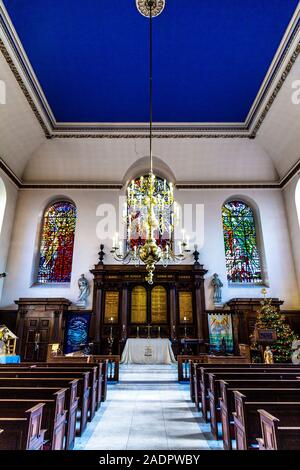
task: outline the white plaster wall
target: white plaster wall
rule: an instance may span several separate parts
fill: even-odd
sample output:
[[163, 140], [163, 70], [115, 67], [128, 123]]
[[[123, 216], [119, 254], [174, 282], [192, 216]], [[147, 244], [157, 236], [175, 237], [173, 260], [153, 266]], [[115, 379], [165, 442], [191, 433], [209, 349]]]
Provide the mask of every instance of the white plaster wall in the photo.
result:
[[[278, 180], [278, 174], [268, 153], [259, 145], [255, 139], [212, 139], [206, 138], [200, 139], [173, 138], [169, 139], [153, 139], [153, 153], [171, 169], [177, 182], [265, 182]], [[23, 175], [24, 182], [122, 182], [129, 168], [136, 163], [139, 159], [149, 155], [149, 138], [136, 139], [132, 138], [121, 139], [48, 139], [31, 155]]]
[[[4, 211], [2, 225], [0, 233], [0, 273], [7, 271], [7, 259], [10, 246], [11, 235], [14, 219], [14, 217], [18, 192], [17, 188], [11, 182], [4, 173], [0, 169], [0, 177], [4, 184], [6, 195], [6, 203]], [[0, 279], [0, 299], [1, 299], [3, 287], [5, 285], [9, 282], [8, 278], [4, 279]]]
[[[82, 190], [66, 190], [60, 193], [54, 190], [22, 190], [20, 192], [7, 269], [9, 273], [2, 299], [2, 308], [14, 308], [14, 300], [20, 297], [65, 297], [75, 302], [78, 294], [77, 279], [84, 272], [91, 281], [92, 277], [89, 271], [97, 261], [100, 241], [104, 243], [107, 255], [104, 261], [108, 264], [113, 262], [109, 253], [110, 245], [109, 237], [100, 240], [96, 233], [96, 226], [100, 219], [96, 214], [97, 208], [100, 204], [112, 204], [118, 207], [119, 196], [124, 195], [122, 191]], [[297, 309], [300, 305], [299, 295], [292, 256], [284, 203], [282, 192], [278, 190], [241, 190], [236, 193], [231, 190], [183, 190], [176, 193], [176, 200], [181, 204], [187, 204], [186, 211], [192, 206], [195, 212], [195, 204], [204, 205], [204, 240], [200, 260], [208, 270], [206, 285], [207, 308], [212, 308], [212, 293], [209, 284], [213, 273], [217, 271], [224, 283], [223, 295], [224, 301], [234, 297], [261, 297], [260, 287], [228, 287], [226, 280], [221, 212], [221, 206], [226, 199], [232, 196], [245, 197], [259, 207], [264, 244], [270, 296], [278, 297], [285, 301], [284, 307], [288, 309]], [[33, 267], [38, 248], [39, 226], [43, 211], [48, 202], [58, 196], [67, 196], [77, 204], [78, 214], [75, 241], [72, 278], [70, 286], [33, 286]], [[187, 226], [187, 231], [191, 232], [192, 228]], [[198, 232], [198, 242], [202, 234]], [[187, 262], [192, 263], [191, 257]], [[115, 230], [113, 226], [111, 236]]]
[[295, 266], [296, 275], [298, 283], [298, 287], [300, 290], [300, 229], [296, 206], [295, 195], [297, 184], [299, 180], [299, 176], [297, 174], [289, 183], [284, 189], [284, 197], [286, 206], [286, 210], [288, 219], [289, 229], [292, 247]]

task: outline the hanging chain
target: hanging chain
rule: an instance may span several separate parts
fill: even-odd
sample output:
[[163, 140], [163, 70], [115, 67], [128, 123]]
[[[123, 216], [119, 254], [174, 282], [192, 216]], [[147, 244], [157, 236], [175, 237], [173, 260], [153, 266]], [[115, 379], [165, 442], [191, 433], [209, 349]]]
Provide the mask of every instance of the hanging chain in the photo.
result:
[[152, 16], [152, 10], [154, 2], [150, 0], [149, 0], [148, 4], [150, 9], [150, 26], [149, 30], [150, 36], [150, 46], [149, 50], [150, 62], [149, 71], [150, 75], [149, 79], [149, 83], [150, 117], [150, 173], [152, 174], [153, 170], [153, 166], [152, 143], [152, 138], [153, 116], [153, 32], [152, 27], [153, 29]]

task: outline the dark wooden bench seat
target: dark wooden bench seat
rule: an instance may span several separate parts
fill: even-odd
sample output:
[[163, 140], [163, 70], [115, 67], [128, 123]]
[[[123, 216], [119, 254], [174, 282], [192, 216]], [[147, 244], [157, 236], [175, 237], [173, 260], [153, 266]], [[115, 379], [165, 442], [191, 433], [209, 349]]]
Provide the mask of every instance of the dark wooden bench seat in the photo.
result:
[[246, 389], [238, 391], [234, 391], [235, 405], [235, 411], [233, 413], [236, 441], [237, 450], [251, 450], [257, 448], [257, 438], [261, 437], [260, 418], [258, 409], [263, 409], [272, 414], [282, 412], [282, 416], [286, 416], [290, 413], [291, 415], [300, 413], [300, 393], [299, 389]]
[[[41, 369], [33, 367], [28, 369], [20, 367], [16, 368], [12, 367], [4, 370], [0, 369], [0, 378], [5, 377], [18, 377], [27, 378], [31, 377], [52, 378], [50, 377], [58, 378], [63, 377], [73, 379], [77, 378], [80, 380], [79, 387], [80, 388], [82, 380], [85, 393], [85, 398], [84, 402], [79, 400], [79, 408], [81, 411], [81, 406], [87, 407], [87, 416], [90, 412], [89, 418], [90, 422], [93, 419], [96, 407], [96, 400], [97, 386], [95, 376], [93, 376], [91, 371], [84, 371], [68, 370], [64, 371], [60, 370], [48, 370], [48, 368]], [[92, 387], [90, 387], [89, 383], [92, 383]]]
[[[263, 380], [243, 379], [239, 380], [220, 380], [220, 396], [219, 400], [220, 412], [220, 418], [222, 425], [222, 435], [223, 445], [225, 450], [232, 450], [232, 440], [235, 439], [233, 417], [233, 413], [235, 405], [233, 392], [237, 390], [249, 388], [293, 388], [300, 388], [300, 380], [281, 380], [267, 379]], [[218, 427], [213, 418], [211, 420], [212, 426]], [[217, 421], [218, 419], [218, 413], [217, 416]]]
[[[192, 401], [198, 398], [197, 409], [200, 401], [201, 404], [200, 386], [200, 382], [202, 379], [202, 374], [223, 370], [228, 370], [236, 371], [245, 369], [246, 370], [250, 369], [259, 370], [285, 369], [300, 370], [300, 366], [296, 366], [291, 363], [283, 364], [279, 363], [271, 364], [237, 364], [234, 365], [229, 363], [227, 364], [208, 364], [200, 363], [196, 360], [195, 362], [191, 360], [190, 363], [190, 392]], [[198, 390], [198, 397], [196, 391], [196, 390]]]
[[281, 367], [288, 368], [298, 368], [291, 363], [284, 364], [280, 363], [271, 364], [267, 365], [263, 363], [257, 363], [237, 364], [233, 365], [228, 362], [228, 364], [206, 364], [196, 357], [196, 359], [189, 359], [189, 370], [190, 392], [191, 399], [194, 403], [195, 399], [194, 381], [196, 370], [202, 367], [206, 369], [209, 368], [212, 372], [219, 369], [230, 368], [238, 370], [247, 368], [252, 369], [264, 369], [269, 368], [269, 369]]
[[[277, 371], [284, 371], [288, 370], [293, 373], [293, 372], [297, 372], [299, 375], [300, 368], [295, 366], [290, 367], [270, 365], [265, 365], [259, 364], [260, 367], [254, 367], [254, 365], [249, 365], [241, 364], [237, 366], [229, 365], [210, 365], [206, 366], [203, 364], [199, 364], [195, 363], [194, 366], [194, 372], [193, 376], [194, 384], [193, 383], [194, 392], [193, 392], [196, 410], [199, 410], [200, 404], [203, 409], [203, 416], [206, 421], [207, 419], [208, 401], [208, 390], [209, 384], [208, 373], [218, 373], [225, 372], [229, 373], [250, 372], [268, 373], [275, 369]], [[205, 395], [207, 398], [206, 402], [201, 403]]]
[[[52, 377], [48, 378], [42, 377], [35, 377], [31, 376], [27, 378], [13, 377], [0, 377], [0, 387], [7, 387], [11, 388], [16, 387], [44, 387], [68, 388], [69, 390], [67, 396], [67, 409], [75, 406], [74, 403], [76, 402], [76, 406], [81, 409], [79, 435], [82, 435], [86, 427], [88, 419], [87, 412], [87, 401], [84, 400], [84, 393], [89, 392], [85, 389], [86, 383], [83, 383], [82, 379], [58, 378]], [[68, 401], [69, 396], [70, 404]], [[75, 400], [78, 398], [78, 401]]]
[[106, 400], [107, 393], [108, 371], [108, 359], [99, 360], [92, 363], [88, 363], [72, 362], [68, 363], [64, 362], [42, 362], [24, 362], [17, 364], [12, 365], [8, 364], [0, 365], [0, 371], [3, 366], [3, 370], [8, 370], [20, 368], [42, 367], [53, 368], [63, 368], [71, 370], [75, 368], [83, 371], [87, 369], [88, 370], [94, 367], [97, 367], [97, 386], [96, 409], [100, 407], [102, 401]]
[[18, 417], [27, 410], [40, 403], [44, 404], [42, 419], [42, 427], [46, 430], [45, 439], [46, 437], [45, 449], [54, 450], [63, 450], [64, 446], [65, 427], [67, 411], [64, 409], [66, 389], [62, 389], [55, 392], [50, 399], [43, 399], [39, 398], [35, 399], [24, 398], [20, 399], [0, 399], [0, 418], [13, 418]]
[[295, 410], [290, 413], [285, 409], [283, 416], [278, 409], [275, 411], [276, 417], [264, 410], [258, 410], [260, 417], [262, 437], [257, 439], [259, 446], [259, 450], [300, 450], [300, 413]]
[[20, 411], [19, 417], [0, 417], [0, 427], [3, 431], [4, 435], [0, 440], [0, 450], [43, 450], [45, 430], [42, 430], [41, 426], [43, 413], [44, 404], [40, 403], [24, 411]]
[[221, 382], [225, 379], [227, 383], [232, 384], [232, 382], [238, 391], [238, 386], [246, 387], [249, 383], [249, 388], [257, 386], [263, 387], [262, 383], [266, 383], [265, 388], [272, 387], [276, 388], [276, 384], [284, 382], [291, 382], [286, 386], [292, 388], [294, 383], [296, 387], [300, 387], [300, 381], [293, 375], [287, 379], [285, 377], [282, 373], [278, 374], [272, 372], [272, 373], [266, 375], [264, 374], [257, 374], [254, 378], [253, 373], [244, 373], [240, 375], [241, 379], [233, 378], [231, 374], [215, 374], [209, 373], [209, 382], [208, 395], [210, 414], [210, 418], [211, 430], [215, 439], [218, 439], [217, 422], [221, 420], [220, 405], [219, 400], [221, 397]]
[[[43, 368], [47, 368], [53, 370], [57, 369], [66, 371], [68, 370], [72, 371], [73, 369], [77, 371], [87, 371], [85, 370], [92, 371], [93, 375], [96, 368], [96, 381], [97, 385], [96, 398], [96, 411], [100, 408], [102, 400], [102, 387], [107, 386], [107, 375], [103, 377], [103, 371], [102, 371], [104, 364], [103, 362], [87, 363], [75, 363], [77, 362], [67, 364], [63, 362], [61, 363], [30, 363], [30, 367]], [[24, 363], [20, 365], [25, 365], [28, 363]], [[92, 387], [92, 383], [89, 385]]]
[[205, 374], [201, 373], [203, 378], [200, 383], [201, 397], [202, 415], [205, 421], [208, 422], [209, 398], [209, 391], [210, 385], [209, 381], [210, 374], [214, 374], [217, 379], [239, 379], [243, 378], [248, 379], [263, 379], [267, 376], [274, 379], [291, 379], [295, 378], [299, 375], [299, 371], [292, 371], [285, 369], [275, 369], [270, 370], [261, 370], [257, 371], [251, 369], [235, 371], [229, 370], [213, 371], [215, 372], [206, 371]]
[[[10, 398], [15, 399], [36, 399], [42, 401], [51, 398], [57, 391], [59, 387], [0, 387], [0, 399], [6, 399]], [[67, 412], [66, 419], [65, 439], [64, 448], [66, 450], [70, 450], [74, 447], [76, 432], [76, 417], [78, 405], [77, 389], [77, 381], [74, 385], [76, 386], [74, 390], [70, 394], [70, 388], [65, 388], [66, 393], [65, 396], [65, 408]]]

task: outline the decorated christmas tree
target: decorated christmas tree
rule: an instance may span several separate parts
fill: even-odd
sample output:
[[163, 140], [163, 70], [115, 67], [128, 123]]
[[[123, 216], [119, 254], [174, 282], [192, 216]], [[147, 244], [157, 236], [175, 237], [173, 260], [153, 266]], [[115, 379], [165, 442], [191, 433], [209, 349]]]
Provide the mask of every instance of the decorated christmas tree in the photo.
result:
[[[274, 362], [282, 363], [291, 361], [292, 343], [297, 337], [290, 327], [285, 321], [285, 316], [280, 313], [277, 308], [272, 305], [272, 300], [265, 298], [262, 302], [262, 306], [257, 316], [255, 327], [255, 329], [272, 329], [276, 330], [277, 340], [270, 345], [274, 358]], [[260, 348], [258, 343], [254, 342], [251, 347], [252, 351], [259, 352]]]

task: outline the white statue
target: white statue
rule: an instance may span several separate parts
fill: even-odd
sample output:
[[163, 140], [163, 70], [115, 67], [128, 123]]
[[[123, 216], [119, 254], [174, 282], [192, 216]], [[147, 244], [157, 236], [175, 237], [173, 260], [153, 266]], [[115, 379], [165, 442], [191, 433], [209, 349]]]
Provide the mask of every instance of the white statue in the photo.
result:
[[220, 305], [222, 302], [222, 290], [223, 284], [219, 278], [218, 274], [216, 273], [215, 273], [211, 282], [211, 284], [214, 290], [214, 294], [213, 299], [215, 305]]
[[293, 364], [298, 365], [300, 364], [300, 340], [294, 340], [292, 344], [292, 357], [291, 355], [292, 362]]
[[82, 308], [86, 308], [88, 299], [90, 293], [90, 289], [89, 284], [87, 279], [86, 279], [84, 274], [81, 274], [81, 276], [78, 281], [78, 285], [80, 293], [79, 294], [76, 304], [77, 307]]

